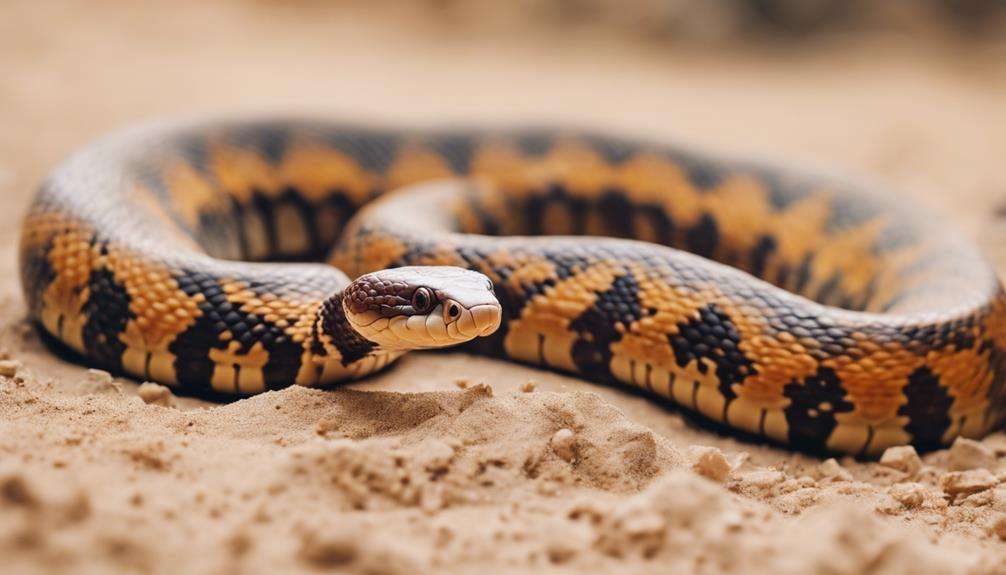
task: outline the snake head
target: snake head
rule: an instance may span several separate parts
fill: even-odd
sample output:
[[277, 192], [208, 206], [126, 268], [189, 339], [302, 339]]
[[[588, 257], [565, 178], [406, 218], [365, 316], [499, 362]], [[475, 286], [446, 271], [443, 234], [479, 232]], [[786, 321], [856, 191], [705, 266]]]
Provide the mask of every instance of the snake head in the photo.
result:
[[465, 342], [477, 337], [492, 334], [501, 324], [502, 308], [494, 293], [492, 281], [483, 274], [457, 267], [437, 266], [418, 266], [387, 269], [362, 275], [351, 283], [343, 292], [342, 303], [348, 323], [363, 337], [387, 349], [403, 350], [445, 347]]

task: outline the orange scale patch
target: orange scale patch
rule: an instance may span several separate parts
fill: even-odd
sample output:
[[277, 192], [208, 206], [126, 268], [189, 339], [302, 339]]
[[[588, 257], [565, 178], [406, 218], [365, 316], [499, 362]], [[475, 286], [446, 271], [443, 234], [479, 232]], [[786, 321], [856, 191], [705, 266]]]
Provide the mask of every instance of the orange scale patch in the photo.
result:
[[423, 148], [417, 145], [410, 145], [400, 152], [385, 173], [385, 189], [394, 190], [411, 184], [452, 177], [454, 173], [443, 157], [434, 151]]
[[47, 243], [51, 246], [45, 257], [54, 276], [42, 293], [41, 302], [42, 306], [40, 320], [47, 330], [78, 351], [83, 351], [84, 346], [82, 330], [87, 318], [83, 316], [82, 310], [89, 297], [88, 281], [94, 268], [99, 265], [100, 253], [98, 248], [92, 245], [94, 234], [89, 228], [78, 223], [66, 220], [59, 215], [42, 215], [39, 220], [40, 229], [33, 233], [38, 235], [28, 240], [35, 245], [35, 250], [40, 249]]
[[32, 211], [26, 215], [24, 223], [21, 229], [20, 247], [23, 252], [45, 248], [56, 235], [70, 232], [94, 234], [92, 230], [75, 219], [71, 219], [58, 212], [52, 211]]
[[623, 189], [637, 202], [664, 206], [665, 211], [684, 221], [692, 221], [697, 219], [700, 207], [699, 193], [689, 181], [685, 172], [676, 164], [659, 155], [643, 153], [631, 158], [619, 167], [613, 178], [613, 184], [619, 188]]
[[282, 189], [280, 177], [275, 168], [259, 153], [251, 149], [238, 147], [221, 142], [211, 140], [208, 146], [209, 168], [215, 180], [220, 185], [222, 190], [232, 195], [239, 201], [245, 203], [250, 202], [253, 192], [270, 193], [277, 193]]
[[764, 277], [770, 278], [777, 277], [779, 265], [794, 265], [802, 260], [806, 254], [815, 251], [820, 244], [828, 239], [824, 231], [831, 216], [830, 195], [819, 192], [793, 202], [784, 210], [775, 214], [767, 226], [776, 242], [776, 249], [767, 262]]
[[864, 223], [854, 228], [831, 235], [816, 248], [811, 271], [811, 279], [804, 291], [808, 293], [815, 293], [836, 273], [840, 274], [842, 288], [849, 293], [863, 293], [873, 279], [886, 268], [887, 262], [871, 253], [872, 248], [888, 225], [886, 220], [878, 218]]
[[736, 327], [740, 335], [739, 350], [754, 362], [754, 373], [746, 377], [742, 383], [734, 386], [734, 392], [740, 397], [747, 399], [751, 405], [771, 409], [779, 409], [790, 403], [784, 394], [784, 387], [794, 381], [801, 381], [817, 372], [818, 366], [807, 345], [788, 333], [773, 334], [767, 331], [764, 322], [756, 307], [735, 307], [733, 302], [724, 299], [717, 302]]
[[274, 294], [256, 295], [244, 282], [223, 280], [221, 286], [229, 302], [245, 313], [254, 314], [281, 329], [297, 343], [303, 343], [310, 337], [316, 312], [322, 303], [320, 299], [312, 298], [280, 297]]
[[154, 352], [165, 352], [168, 344], [178, 335], [190, 327], [202, 313], [198, 306], [205, 298], [201, 293], [191, 297], [181, 290], [167, 268], [128, 251], [112, 246], [103, 260], [105, 267], [111, 271], [117, 283], [123, 285], [130, 297], [129, 309], [136, 316], [127, 324], [125, 333], [120, 335], [120, 339], [129, 346]]
[[[762, 238], [778, 230], [774, 227], [773, 212], [766, 189], [756, 180], [748, 176], [730, 176], [712, 190], [701, 196], [702, 211], [713, 215], [721, 238], [715, 255], [719, 259], [742, 266], [746, 265], [748, 256]], [[687, 221], [695, 221], [699, 214], [693, 212]]]
[[955, 399], [951, 412], [966, 412], [985, 407], [988, 401], [988, 391], [991, 385], [993, 376], [989, 362], [989, 352], [979, 353], [975, 348], [955, 351], [933, 351], [926, 357], [926, 363], [934, 374], [939, 377], [941, 386], [947, 387], [950, 393]]
[[994, 300], [983, 321], [983, 331], [998, 350], [1006, 350], [1006, 294], [1000, 292]]
[[597, 292], [609, 289], [617, 276], [613, 270], [595, 268], [546, 288], [545, 293], [535, 297], [526, 305], [521, 318], [530, 319], [537, 324], [547, 325], [556, 330], [565, 330], [570, 322], [592, 306], [596, 302]]
[[560, 183], [566, 189], [574, 193], [589, 195], [597, 195], [616, 181], [615, 170], [600, 154], [588, 147], [575, 141], [560, 141], [542, 158], [530, 165], [528, 169], [536, 179]]
[[471, 164], [470, 175], [477, 177], [484, 177], [492, 181], [494, 185], [505, 192], [507, 197], [518, 200], [540, 187], [544, 183], [544, 179], [533, 171], [531, 163], [516, 148], [504, 142], [495, 141], [485, 143], [475, 150]]
[[595, 304], [598, 293], [609, 289], [619, 275], [624, 274], [624, 269], [604, 263], [594, 265], [571, 277], [545, 288], [544, 293], [535, 296], [526, 303], [519, 318], [511, 322], [503, 345], [509, 356], [527, 361], [542, 362], [550, 366], [576, 371], [577, 367], [572, 357], [572, 345], [579, 336], [569, 330], [570, 323]]
[[380, 188], [381, 177], [365, 169], [352, 157], [320, 142], [313, 142], [308, 140], [295, 142], [290, 146], [281, 163], [276, 169], [276, 176], [281, 188], [290, 187], [294, 188], [308, 200], [317, 203], [329, 197], [332, 191], [337, 189], [347, 194], [356, 205], [362, 205], [374, 190]]
[[402, 241], [392, 236], [386, 235], [370, 235], [365, 238], [355, 237], [348, 243], [332, 253], [328, 263], [339, 269], [352, 278], [373, 271], [385, 269], [394, 262], [400, 260], [408, 251], [409, 247]]
[[850, 356], [830, 358], [821, 363], [825, 366], [834, 369], [848, 394], [847, 398], [855, 407], [849, 416], [856, 416], [869, 423], [881, 423], [896, 418], [898, 409], [907, 402], [902, 389], [908, 384], [908, 376], [924, 364], [926, 360], [906, 350], [895, 352], [881, 352], [869, 354], [859, 350], [862, 359], [857, 360]]
[[201, 213], [211, 213], [224, 214], [230, 211], [230, 204], [226, 196], [218, 190], [214, 184], [206, 179], [189, 164], [183, 161], [178, 161], [163, 169], [163, 177], [169, 191], [172, 210], [181, 216], [187, 225], [193, 229], [198, 225]]
[[511, 271], [506, 281], [507, 285], [515, 291], [523, 293], [531, 286], [539, 285], [550, 279], [557, 277], [556, 269], [553, 263], [546, 259], [522, 254], [518, 255], [504, 250], [488, 254], [486, 261], [488, 269], [482, 270], [496, 283], [503, 281], [495, 270], [504, 269], [510, 269]]

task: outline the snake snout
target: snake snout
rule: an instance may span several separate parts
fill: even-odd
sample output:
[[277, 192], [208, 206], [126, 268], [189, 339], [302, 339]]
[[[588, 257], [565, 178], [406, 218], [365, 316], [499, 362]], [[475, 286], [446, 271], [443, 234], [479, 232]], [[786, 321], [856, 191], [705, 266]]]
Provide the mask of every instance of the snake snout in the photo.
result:
[[466, 308], [457, 302], [450, 300], [444, 304], [444, 320], [446, 324], [452, 324], [456, 327], [458, 334], [464, 338], [471, 338], [488, 335], [494, 332], [500, 325], [502, 317], [502, 309], [498, 303], [480, 303]]
[[502, 309], [500, 305], [496, 304], [482, 304], [484, 305], [473, 306], [470, 310], [475, 326], [479, 336], [486, 336], [492, 334], [500, 327], [502, 318]]

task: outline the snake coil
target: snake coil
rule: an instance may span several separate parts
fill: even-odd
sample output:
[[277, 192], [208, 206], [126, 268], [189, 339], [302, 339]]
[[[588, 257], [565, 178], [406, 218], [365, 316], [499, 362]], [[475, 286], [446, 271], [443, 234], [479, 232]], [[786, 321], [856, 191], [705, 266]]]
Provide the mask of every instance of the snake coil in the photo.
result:
[[69, 159], [43, 183], [23, 223], [20, 251], [21, 280], [31, 317], [47, 332], [98, 366], [195, 390], [247, 394], [294, 384], [321, 385], [381, 370], [406, 350], [471, 341], [477, 351], [574, 373], [596, 381], [616, 381], [644, 388], [727, 426], [801, 448], [869, 455], [902, 443], [930, 450], [960, 436], [979, 437], [1006, 419], [1006, 299], [995, 273], [976, 248], [939, 219], [870, 190], [838, 179], [606, 135], [556, 130], [446, 131], [392, 130], [310, 121], [265, 120], [176, 124], [135, 129], [97, 142]]

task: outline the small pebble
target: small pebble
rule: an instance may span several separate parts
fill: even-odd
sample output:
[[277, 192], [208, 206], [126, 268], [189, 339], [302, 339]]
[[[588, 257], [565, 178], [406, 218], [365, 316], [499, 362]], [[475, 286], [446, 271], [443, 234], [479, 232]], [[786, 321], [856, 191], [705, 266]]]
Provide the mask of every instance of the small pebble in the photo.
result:
[[926, 488], [922, 485], [918, 483], [900, 483], [890, 487], [888, 493], [897, 501], [906, 508], [912, 509], [920, 507], [924, 503], [926, 494]]
[[550, 440], [550, 445], [552, 449], [559, 457], [568, 462], [572, 462], [575, 457], [575, 444], [576, 442], [575, 435], [572, 430], [564, 428], [557, 431]]
[[996, 458], [994, 453], [980, 442], [958, 436], [949, 451], [948, 467], [953, 471], [963, 471], [977, 469], [993, 469], [996, 464]]
[[113, 384], [113, 377], [109, 372], [104, 370], [91, 368], [87, 370], [89, 379], [95, 382], [105, 384]]
[[909, 445], [888, 448], [883, 454], [879, 462], [881, 465], [901, 471], [911, 476], [915, 475], [922, 469], [922, 462], [914, 447]]
[[521, 385], [520, 389], [522, 392], [529, 393], [534, 392], [536, 388], [536, 384], [533, 380], [528, 380]]
[[159, 405], [165, 407], [175, 407], [175, 399], [170, 389], [162, 385], [151, 382], [143, 382], [138, 389], [138, 394], [143, 403]]
[[692, 469], [697, 473], [718, 482], [722, 482], [727, 479], [731, 472], [732, 468], [722, 451], [714, 447], [706, 446], [694, 446], [689, 451], [689, 455], [692, 460]]
[[943, 474], [940, 478], [939, 483], [944, 492], [954, 497], [962, 495], [968, 495], [986, 490], [994, 487], [997, 483], [997, 477], [985, 468], [965, 471], [956, 471]]
[[842, 467], [835, 458], [829, 458], [829, 459], [821, 463], [818, 469], [821, 476], [834, 481], [852, 481], [853, 478], [849, 471]]
[[454, 380], [454, 385], [461, 389], [467, 389], [471, 384], [471, 380], [467, 378], [458, 378]]
[[17, 373], [21, 366], [20, 362], [13, 360], [0, 360], [0, 376], [7, 377], [14, 377]]

